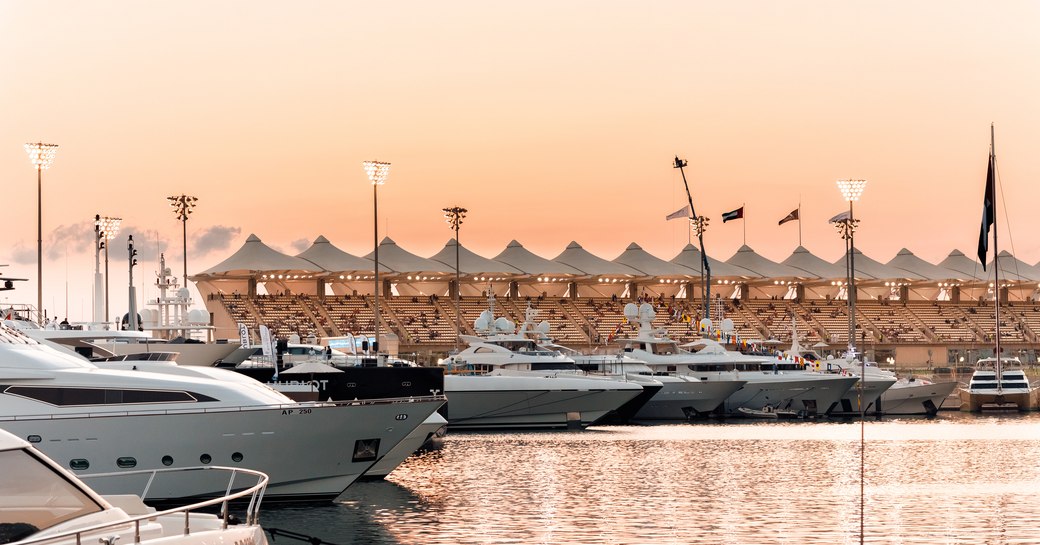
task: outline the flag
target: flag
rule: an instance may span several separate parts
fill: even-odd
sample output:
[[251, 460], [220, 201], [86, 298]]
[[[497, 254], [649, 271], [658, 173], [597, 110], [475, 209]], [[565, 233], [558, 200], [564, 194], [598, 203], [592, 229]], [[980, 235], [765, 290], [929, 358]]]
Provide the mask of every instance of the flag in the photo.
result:
[[744, 216], [744, 208], [743, 206], [737, 209], [723, 214], [722, 217], [723, 223], [731, 220], [742, 219]]
[[984, 206], [977, 253], [983, 269], [985, 272], [988, 248], [989, 232], [994, 223], [995, 216], [994, 199], [995, 195], [994, 176], [994, 158], [991, 152], [989, 159], [986, 182], [984, 200]]
[[799, 209], [796, 208], [789, 214], [779, 221], [778, 225], [782, 225], [787, 222], [792, 221], [799, 220]]
[[687, 217], [693, 217], [690, 213], [690, 207], [691, 206], [687, 205], [682, 208], [666, 216], [666, 220], [670, 220], [675, 219]]
[[831, 223], [837, 223], [848, 220], [850, 217], [850, 211], [844, 211], [827, 220]]

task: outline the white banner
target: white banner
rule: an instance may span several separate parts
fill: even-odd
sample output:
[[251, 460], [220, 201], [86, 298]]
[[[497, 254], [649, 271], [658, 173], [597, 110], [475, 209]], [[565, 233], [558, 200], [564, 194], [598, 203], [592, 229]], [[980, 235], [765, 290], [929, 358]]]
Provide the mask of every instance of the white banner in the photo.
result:
[[249, 332], [247, 326], [243, 323], [240, 322], [237, 324], [240, 337], [240, 343], [242, 348], [248, 348], [251, 346]]
[[261, 340], [261, 345], [264, 356], [274, 363], [275, 360], [275, 349], [269, 329], [266, 325], [260, 325], [259, 328]]

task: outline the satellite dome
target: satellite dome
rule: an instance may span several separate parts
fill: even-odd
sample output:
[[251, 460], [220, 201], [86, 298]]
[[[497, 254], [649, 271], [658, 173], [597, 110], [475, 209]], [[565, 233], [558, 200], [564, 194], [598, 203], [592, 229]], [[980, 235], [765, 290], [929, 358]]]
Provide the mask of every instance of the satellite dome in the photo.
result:
[[699, 323], [701, 330], [708, 331], [710, 331], [712, 326], [712, 321], [708, 318], [702, 318]]
[[200, 309], [193, 309], [188, 312], [188, 322], [192, 324], [208, 324], [209, 320], [208, 312]]
[[548, 321], [543, 320], [535, 327], [535, 331], [539, 333], [545, 334], [549, 333], [551, 327]]
[[726, 318], [722, 320], [721, 329], [722, 331], [728, 333], [734, 331], [734, 324], [732, 319]]
[[644, 319], [648, 321], [652, 321], [656, 317], [656, 313], [652, 305], [648, 303], [642, 303], [639, 307], [639, 318]]
[[634, 303], [627, 303], [624, 308], [624, 314], [630, 321], [635, 320], [638, 316], [638, 306]]

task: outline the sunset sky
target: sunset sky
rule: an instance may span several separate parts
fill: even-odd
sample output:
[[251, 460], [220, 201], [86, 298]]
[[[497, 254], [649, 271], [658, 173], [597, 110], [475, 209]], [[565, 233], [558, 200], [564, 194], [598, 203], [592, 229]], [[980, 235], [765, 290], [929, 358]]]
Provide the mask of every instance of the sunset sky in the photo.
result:
[[470, 209], [461, 231], [461, 244], [491, 258], [514, 238], [542, 257], [555, 258], [571, 240], [610, 260], [633, 241], [664, 260], [673, 258], [687, 241], [685, 222], [663, 219], [687, 201], [672, 157], [684, 157], [697, 212], [713, 218], [705, 242], [710, 255], [727, 260], [742, 244], [742, 222], [721, 223], [721, 214], [745, 204], [747, 243], [766, 257], [782, 261], [797, 245], [798, 225], [776, 223], [801, 202], [804, 246], [832, 262], [841, 256], [844, 244], [826, 220], [846, 207], [834, 182], [841, 177], [870, 180], [858, 207], [857, 247], [885, 263], [904, 247], [935, 263], [955, 248], [973, 256], [978, 234], [990, 123], [995, 123], [999, 173], [1001, 246], [1030, 264], [1040, 261], [1040, 153], [1040, 3], [1031, 1], [563, 2], [360, 2], [184, 1], [180, 2], [5, 0], [0, 3], [0, 103], [3, 113], [0, 165], [5, 219], [0, 256], [3, 276], [30, 279], [0, 296], [4, 302], [36, 302], [36, 176], [22, 145], [37, 140], [61, 145], [54, 166], [43, 174], [44, 304], [51, 313], [81, 321], [90, 318], [94, 214], [120, 216], [125, 224], [110, 256], [113, 310], [126, 311], [126, 233], [133, 234], [141, 254], [134, 278], [154, 283], [157, 243], [180, 271], [182, 230], [165, 197], [186, 192], [200, 199], [188, 223], [189, 273], [200, 272], [232, 254], [252, 232], [277, 249], [296, 255], [320, 234], [345, 251], [362, 255], [372, 250], [372, 190], [360, 163], [369, 158], [393, 163], [387, 184], [379, 189], [380, 233], [420, 256], [433, 255], [453, 236], [440, 209], [457, 204]]

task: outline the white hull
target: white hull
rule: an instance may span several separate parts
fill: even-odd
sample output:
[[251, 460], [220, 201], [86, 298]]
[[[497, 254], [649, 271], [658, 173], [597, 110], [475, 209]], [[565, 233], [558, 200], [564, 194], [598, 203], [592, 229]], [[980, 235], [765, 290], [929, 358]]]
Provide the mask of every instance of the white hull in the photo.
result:
[[642, 392], [642, 387], [636, 384], [601, 380], [558, 377], [550, 378], [538, 377], [484, 375], [446, 375], [444, 379], [449, 427], [455, 429], [471, 428], [475, 429], [552, 428], [585, 427], [592, 424]]
[[435, 434], [449, 422], [438, 413], [435, 412], [428, 417], [403, 440], [383, 456], [363, 475], [363, 479], [381, 479], [385, 477], [427, 442]]
[[896, 378], [878, 377], [868, 377], [867, 381], [860, 381], [854, 384], [841, 399], [838, 405], [830, 414], [853, 414], [858, 415], [860, 411], [860, 382], [863, 384], [862, 398], [863, 413], [876, 413], [877, 407], [877, 400], [896, 383]]
[[177, 343], [155, 342], [95, 342], [97, 346], [118, 355], [124, 355], [157, 352], [176, 352], [180, 355], [175, 359], [179, 365], [189, 365], [212, 366], [235, 353], [239, 347], [239, 343]]
[[[776, 409], [815, 412], [822, 415], [838, 404], [841, 399], [858, 380], [858, 377], [851, 377], [821, 374], [801, 373], [775, 373], [763, 371], [764, 372], [742, 372], [738, 374], [740, 380], [747, 380], [747, 384], [728, 398], [724, 404], [725, 413], [734, 413], [739, 407], [760, 410], [770, 406]], [[719, 373], [710, 376], [735, 378], [733, 373]], [[692, 376], [702, 375], [698, 373]]]
[[957, 389], [958, 385], [957, 381], [950, 381], [925, 384], [922, 380], [910, 383], [904, 382], [898, 383], [882, 394], [880, 409], [883, 414], [894, 415], [920, 415], [933, 414], [941, 408], [949, 396]]
[[[85, 460], [90, 466], [73, 472], [81, 476], [97, 473], [205, 465], [241, 466], [265, 472], [271, 477], [266, 496], [268, 500], [332, 500], [375, 463], [380, 453], [393, 449], [416, 426], [442, 405], [440, 399], [411, 402], [389, 402], [261, 408], [227, 408], [202, 411], [197, 409], [68, 415], [56, 414], [38, 417], [0, 418], [0, 427], [24, 439], [32, 438], [38, 448], [67, 468], [76, 460]], [[190, 497], [223, 495], [223, 484], [207, 482], [202, 473], [199, 478], [157, 479], [148, 490], [147, 499], [169, 501]], [[102, 494], [140, 494], [147, 484], [140, 478], [111, 477], [90, 482]], [[169, 467], [162, 462], [167, 456], [173, 459]], [[136, 463], [132, 468], [126, 466], [131, 459]]]
[[723, 404], [725, 400], [742, 387], [745, 383], [737, 380], [721, 381], [683, 380], [678, 377], [659, 377], [653, 377], [663, 382], [663, 388], [635, 414], [637, 419], [683, 419], [710, 413]]

